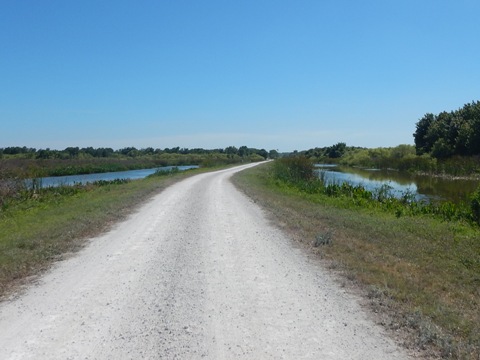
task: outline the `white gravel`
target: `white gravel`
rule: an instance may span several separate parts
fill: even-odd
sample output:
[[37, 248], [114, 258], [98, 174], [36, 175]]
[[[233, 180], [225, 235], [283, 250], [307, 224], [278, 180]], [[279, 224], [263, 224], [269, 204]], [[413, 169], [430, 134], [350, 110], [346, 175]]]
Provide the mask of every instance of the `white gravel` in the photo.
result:
[[388, 338], [380, 327], [373, 323], [359, 305], [357, 299], [338, 286], [318, 264], [269, 223], [261, 209], [233, 187], [228, 178], [235, 172], [252, 165], [195, 176], [170, 187], [153, 199], [127, 220], [105, 235], [92, 239], [84, 249], [67, 260], [58, 263], [35, 284], [18, 297], [0, 304], [0, 359], [323, 359], [406, 359], [408, 355]]

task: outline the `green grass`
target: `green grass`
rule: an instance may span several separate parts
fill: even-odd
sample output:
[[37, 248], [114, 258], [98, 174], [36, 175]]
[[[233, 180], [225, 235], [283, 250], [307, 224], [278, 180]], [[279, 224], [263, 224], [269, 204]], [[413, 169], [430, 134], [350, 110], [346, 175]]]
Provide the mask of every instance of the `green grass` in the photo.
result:
[[140, 204], [173, 183], [189, 176], [213, 169], [197, 169], [181, 172], [161, 173], [157, 176], [152, 176], [145, 179], [125, 182], [119, 181], [111, 183], [104, 182], [94, 185], [61, 188], [44, 190], [10, 203], [0, 211], [0, 297], [9, 293], [13, 286], [49, 267], [53, 261], [61, 258], [63, 254], [77, 250], [83, 246], [86, 239], [107, 230], [113, 223], [123, 219]]
[[[304, 244], [328, 263], [330, 267], [339, 270], [364, 291], [365, 297], [376, 312], [383, 314], [385, 325], [407, 336], [409, 345], [446, 358], [479, 358], [480, 351], [480, 231], [477, 226], [457, 221], [447, 221], [427, 215], [398, 216], [381, 208], [363, 207], [346, 196], [334, 197], [318, 194], [309, 194], [272, 177], [272, 163], [239, 172], [234, 178], [234, 182], [248, 195], [264, 206], [272, 215], [277, 223], [296, 240]], [[324, 245], [316, 241], [327, 234], [332, 239]]]

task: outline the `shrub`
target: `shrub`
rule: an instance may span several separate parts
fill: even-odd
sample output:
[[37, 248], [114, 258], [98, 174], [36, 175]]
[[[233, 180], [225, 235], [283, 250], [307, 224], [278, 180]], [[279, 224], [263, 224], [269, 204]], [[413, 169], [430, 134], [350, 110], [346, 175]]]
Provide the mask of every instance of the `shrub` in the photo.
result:
[[288, 157], [275, 160], [274, 172], [276, 177], [282, 180], [295, 183], [305, 181], [310, 181], [314, 179], [317, 179], [315, 173], [315, 168], [313, 164], [310, 160], [303, 156], [298, 156], [294, 157]]
[[475, 221], [480, 224], [480, 185], [476, 190], [471, 196], [470, 205], [472, 216], [474, 220]]
[[25, 188], [24, 184], [21, 180], [17, 179], [0, 179], [0, 208], [3, 208], [7, 204], [9, 200], [20, 197]]
[[314, 247], [318, 247], [324, 245], [331, 245], [333, 240], [333, 235], [331, 231], [327, 231], [327, 232], [318, 233], [315, 237], [313, 244]]

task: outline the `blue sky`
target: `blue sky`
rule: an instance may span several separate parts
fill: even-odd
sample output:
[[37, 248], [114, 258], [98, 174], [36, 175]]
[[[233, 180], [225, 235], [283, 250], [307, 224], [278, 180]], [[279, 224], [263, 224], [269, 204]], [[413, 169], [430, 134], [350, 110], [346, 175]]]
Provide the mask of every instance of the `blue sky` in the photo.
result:
[[234, 145], [288, 151], [328, 146], [341, 141], [353, 146], [377, 147], [413, 144], [414, 124], [426, 113], [457, 109], [474, 100], [479, 100], [480, 84], [480, 0], [364, 0], [254, 0], [180, 0], [130, 1], [0, 0], [0, 147], [15, 146], [61, 149], [70, 146], [161, 148], [178, 146], [212, 148]]

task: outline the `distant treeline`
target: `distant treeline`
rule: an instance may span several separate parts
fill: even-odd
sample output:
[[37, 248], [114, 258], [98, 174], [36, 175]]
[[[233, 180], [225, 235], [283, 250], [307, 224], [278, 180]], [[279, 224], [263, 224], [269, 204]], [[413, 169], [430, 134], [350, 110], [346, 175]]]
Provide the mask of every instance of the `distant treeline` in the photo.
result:
[[330, 162], [329, 159], [333, 159], [336, 160], [344, 156], [346, 153], [362, 149], [364, 148], [348, 146], [344, 142], [340, 142], [334, 145], [326, 147], [319, 147], [311, 149], [301, 152], [301, 154], [309, 158], [314, 158], [328, 162]]
[[233, 145], [223, 149], [205, 149], [199, 148], [191, 149], [178, 147], [161, 149], [155, 149], [151, 147], [139, 149], [132, 147], [128, 147], [116, 150], [111, 148], [75, 147], [68, 147], [63, 150], [41, 149], [22, 147], [12, 147], [0, 148], [0, 178], [34, 178], [48, 176], [59, 176], [109, 172], [169, 166], [196, 165], [203, 167], [211, 167], [250, 162], [262, 161], [268, 158], [278, 158], [278, 153], [275, 149], [268, 152], [264, 149], [259, 149], [242, 146], [238, 148]]
[[436, 158], [447, 158], [456, 155], [465, 156], [480, 155], [480, 101], [475, 101], [457, 110], [448, 112], [444, 111], [437, 115], [428, 113], [417, 122], [414, 137], [417, 155], [428, 154]]
[[278, 157], [278, 152], [274, 150], [267, 151], [263, 149], [250, 148], [246, 146], [242, 146], [238, 148], [234, 146], [230, 146], [226, 148], [210, 149], [197, 148], [191, 149], [178, 147], [161, 149], [150, 147], [139, 149], [132, 147], [127, 147], [116, 150], [109, 148], [100, 148], [86, 147], [82, 148], [76, 147], [68, 147], [63, 150], [54, 150], [49, 148], [43, 149], [39, 149], [15, 146], [11, 147], [0, 148], [0, 157], [6, 155], [17, 156], [34, 159], [67, 159], [92, 158], [127, 157], [133, 158], [143, 156], [167, 154], [174, 154], [189, 155], [194, 154], [198, 155], [219, 154], [225, 154], [234, 156], [247, 157], [255, 154], [265, 158], [274, 158]]

